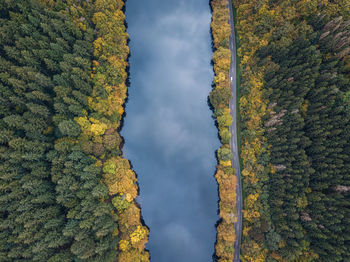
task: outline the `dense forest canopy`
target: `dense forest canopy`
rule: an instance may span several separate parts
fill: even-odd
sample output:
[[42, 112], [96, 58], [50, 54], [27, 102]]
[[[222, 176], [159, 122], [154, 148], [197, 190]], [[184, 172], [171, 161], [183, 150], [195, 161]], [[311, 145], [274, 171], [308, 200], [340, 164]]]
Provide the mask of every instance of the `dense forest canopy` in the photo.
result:
[[348, 261], [350, 252], [349, 197], [350, 183], [349, 179], [350, 147], [349, 105], [350, 83], [349, 67], [350, 63], [350, 7], [348, 1], [242, 1], [238, 0], [234, 2], [237, 9], [237, 24], [240, 46], [242, 95], [240, 99], [242, 130], [243, 189], [245, 197], [243, 212], [243, 235], [241, 257], [242, 261]]
[[0, 10], [0, 57], [0, 96], [1, 101], [0, 116], [1, 170], [0, 261], [149, 261], [149, 255], [144, 249], [149, 230], [141, 224], [140, 209], [134, 200], [138, 193], [135, 174], [130, 168], [129, 162], [121, 157], [122, 140], [118, 133], [124, 110], [123, 104], [126, 97], [127, 61], [129, 51], [127, 44], [128, 35], [125, 31], [123, 8], [123, 0], [97, 0], [92, 3], [81, 1], [14, 1], [1, 1]]
[[[73, 0], [5, 0], [0, 2], [0, 227], [0, 261], [121, 261], [126, 262], [149, 261], [149, 255], [145, 248], [148, 237], [148, 229], [142, 222], [140, 208], [135, 199], [138, 194], [137, 178], [121, 151], [123, 140], [119, 134], [127, 94], [128, 40], [125, 24], [124, 0], [97, 0], [93, 1]], [[350, 261], [350, 175], [350, 5], [348, 0], [269, 0], [235, 0], [234, 5], [237, 12], [236, 24], [239, 40], [241, 95], [239, 103], [242, 141], [241, 152], [243, 190], [244, 196], [241, 260], [254, 262], [317, 261]], [[219, 186], [219, 215], [215, 259], [222, 262], [232, 261], [235, 251], [233, 246], [237, 236], [234, 228], [237, 218], [235, 187], [237, 183], [231, 163], [232, 155], [229, 143], [231, 136], [229, 129], [233, 120], [230, 114], [229, 102], [232, 97], [229, 76], [231, 53], [229, 47], [230, 26], [227, 0], [211, 0], [212, 20], [214, 78], [212, 91], [209, 96], [222, 145], [217, 151], [218, 163], [215, 177]]]

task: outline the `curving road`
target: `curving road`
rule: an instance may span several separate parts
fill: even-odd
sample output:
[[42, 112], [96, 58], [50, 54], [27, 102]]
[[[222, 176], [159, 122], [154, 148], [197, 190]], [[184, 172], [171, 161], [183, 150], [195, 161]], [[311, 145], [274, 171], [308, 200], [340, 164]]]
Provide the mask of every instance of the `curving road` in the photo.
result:
[[230, 21], [229, 21], [231, 28], [230, 44], [231, 56], [231, 62], [229, 75], [231, 83], [232, 98], [229, 105], [233, 122], [230, 127], [230, 131], [232, 135], [230, 142], [230, 146], [233, 153], [232, 166], [234, 167], [237, 178], [236, 199], [237, 221], [234, 225], [235, 229], [236, 236], [236, 240], [234, 244], [235, 255], [234, 256], [234, 262], [240, 262], [240, 249], [242, 226], [242, 192], [240, 174], [240, 167], [238, 150], [237, 135], [237, 103], [236, 105], [237, 97], [237, 87], [236, 85], [237, 81], [236, 68], [237, 64], [236, 59], [236, 44], [234, 22], [233, 17], [233, 13], [232, 0], [228, 0], [228, 2], [230, 13]]

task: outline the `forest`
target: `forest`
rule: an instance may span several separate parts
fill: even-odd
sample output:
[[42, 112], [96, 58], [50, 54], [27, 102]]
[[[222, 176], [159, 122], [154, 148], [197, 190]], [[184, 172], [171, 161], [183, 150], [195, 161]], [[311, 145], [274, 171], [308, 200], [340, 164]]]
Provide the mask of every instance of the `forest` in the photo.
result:
[[[139, 193], [138, 181], [129, 161], [122, 156], [123, 139], [120, 135], [127, 95], [129, 49], [125, 18], [125, 0], [2, 0], [0, 4], [0, 261], [8, 262], [17, 261], [95, 261], [148, 262], [151, 256], [145, 246], [148, 240], [149, 230], [143, 221], [139, 204], [136, 200]], [[244, 262], [275, 262], [350, 261], [350, 7], [349, 0], [233, 0], [236, 16], [235, 23], [239, 44], [238, 52], [240, 87], [239, 110], [243, 195], [243, 224], [240, 260]], [[220, 262], [234, 261], [234, 244], [237, 237], [234, 226], [237, 221], [236, 192], [237, 179], [231, 161], [233, 156], [230, 145], [232, 119], [229, 104], [232, 98], [229, 75], [231, 52], [229, 47], [230, 27], [227, 0], [211, 0], [213, 53], [212, 59], [214, 71], [213, 88], [209, 96], [221, 143], [216, 153], [217, 159], [215, 178], [218, 184], [218, 217], [214, 260]]]
[[241, 149], [244, 203], [243, 210], [243, 229], [241, 251], [241, 261], [348, 261], [350, 252], [349, 196], [350, 186], [349, 176], [350, 152], [349, 104], [350, 86], [350, 7], [348, 1], [307, 0], [299, 1], [255, 1], [235, 0], [234, 4], [237, 11], [237, 28], [240, 44], [238, 51], [240, 59], [241, 96], [240, 101], [242, 145]]
[[127, 91], [126, 85], [129, 50], [127, 45], [128, 37], [125, 26], [124, 1], [118, 0], [75, 1], [71, 0], [44, 1], [27, 0], [21, 1], [7, 0], [0, 2], [0, 164], [0, 261], [141, 261], [149, 261], [149, 254], [144, 248], [148, 238], [148, 229], [141, 221], [140, 209], [135, 199], [138, 194], [137, 179], [128, 161], [121, 156], [122, 139], [119, 134]]

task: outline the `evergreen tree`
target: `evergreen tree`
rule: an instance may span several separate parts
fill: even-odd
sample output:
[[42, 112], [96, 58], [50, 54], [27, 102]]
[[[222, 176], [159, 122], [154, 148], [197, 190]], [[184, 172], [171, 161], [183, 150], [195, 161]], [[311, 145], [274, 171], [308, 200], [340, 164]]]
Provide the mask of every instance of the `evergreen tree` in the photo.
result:
[[50, 78], [51, 70], [45, 66], [44, 59], [51, 53], [50, 40], [41, 23], [49, 20], [62, 19], [47, 11], [37, 3], [27, 1], [15, 2], [9, 1], [1, 7], [2, 16], [0, 30], [1, 75], [0, 79], [1, 113], [0, 125], [1, 131], [1, 204], [1, 241], [0, 261], [71, 261], [73, 258], [69, 250], [70, 238], [62, 234], [66, 220], [64, 207], [56, 202], [55, 187], [51, 180], [50, 173], [50, 163], [46, 158], [46, 154], [53, 148], [52, 121], [53, 112], [52, 103], [52, 96], [54, 84]]

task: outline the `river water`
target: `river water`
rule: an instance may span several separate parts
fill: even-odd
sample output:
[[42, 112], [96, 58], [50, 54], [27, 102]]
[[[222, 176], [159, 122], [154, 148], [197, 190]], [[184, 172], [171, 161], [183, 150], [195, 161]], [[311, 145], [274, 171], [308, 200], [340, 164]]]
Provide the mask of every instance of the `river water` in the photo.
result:
[[215, 224], [217, 220], [217, 185], [213, 176], [216, 164], [215, 151], [219, 146], [216, 129], [207, 102], [207, 98], [210, 91], [213, 75], [211, 63], [210, 8], [207, 0], [127, 0], [126, 5], [126, 18], [131, 42], [129, 101], [126, 106], [126, 116], [121, 134], [125, 138], [124, 156], [130, 160], [138, 177], [140, 189], [138, 200], [142, 207], [142, 214], [146, 224], [150, 229], [150, 239], [147, 245], [153, 262], [200, 262], [211, 261], [216, 237]]

